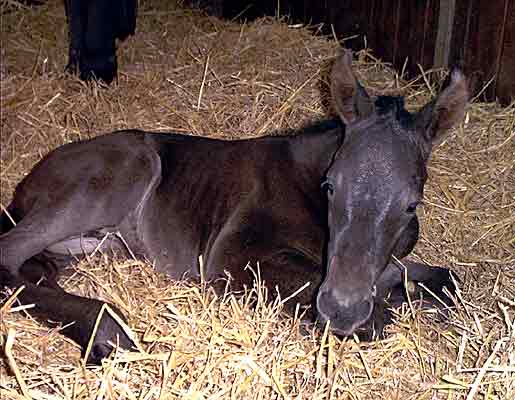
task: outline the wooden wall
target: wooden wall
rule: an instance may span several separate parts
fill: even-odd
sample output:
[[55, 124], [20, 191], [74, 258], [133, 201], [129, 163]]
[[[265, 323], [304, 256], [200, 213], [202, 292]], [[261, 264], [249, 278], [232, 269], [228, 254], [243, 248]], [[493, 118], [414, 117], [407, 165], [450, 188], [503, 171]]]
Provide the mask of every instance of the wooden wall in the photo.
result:
[[450, 62], [456, 64], [462, 64], [464, 69], [471, 78], [473, 86], [477, 89], [482, 88], [489, 80], [494, 79], [485, 92], [487, 98], [492, 100], [496, 96], [505, 103], [509, 101], [510, 97], [515, 98], [515, 0], [494, 0], [482, 1], [456, 0], [456, 10], [452, 36], [453, 44], [450, 49]]
[[251, 18], [263, 15], [289, 15], [294, 20], [313, 24], [324, 23], [324, 34], [330, 34], [332, 25], [339, 39], [355, 37], [345, 41], [347, 47], [357, 50], [367, 45], [384, 61], [392, 62], [399, 71], [404, 70], [410, 77], [420, 73], [419, 64], [424, 68], [461, 66], [471, 78], [471, 85], [477, 94], [491, 80], [490, 84], [481, 97], [486, 100], [498, 99], [506, 104], [515, 98], [515, 0], [261, 0], [247, 1], [225, 0], [224, 9], [225, 16], [233, 16], [249, 5], [245, 17]]
[[496, 83], [496, 94], [505, 104], [511, 99], [515, 99], [515, 1], [511, 0], [508, 5], [506, 15], [506, 22], [504, 28], [503, 47], [499, 65], [498, 76]]

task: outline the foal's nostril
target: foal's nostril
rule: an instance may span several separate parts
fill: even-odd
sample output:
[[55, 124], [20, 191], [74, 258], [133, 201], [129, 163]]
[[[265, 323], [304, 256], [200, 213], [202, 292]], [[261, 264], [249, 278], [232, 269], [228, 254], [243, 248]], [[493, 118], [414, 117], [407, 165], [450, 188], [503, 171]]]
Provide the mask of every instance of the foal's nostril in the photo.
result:
[[322, 305], [327, 308], [332, 309], [338, 307], [337, 301], [336, 301], [335, 297], [331, 295], [329, 291], [321, 291], [318, 297], [318, 303], [319, 309], [321, 305]]
[[370, 314], [371, 310], [373, 306], [372, 302], [369, 300], [363, 300], [363, 301], [348, 308], [348, 309], [352, 314], [353, 315], [360, 318], [364, 318], [365, 315], [367, 319]]

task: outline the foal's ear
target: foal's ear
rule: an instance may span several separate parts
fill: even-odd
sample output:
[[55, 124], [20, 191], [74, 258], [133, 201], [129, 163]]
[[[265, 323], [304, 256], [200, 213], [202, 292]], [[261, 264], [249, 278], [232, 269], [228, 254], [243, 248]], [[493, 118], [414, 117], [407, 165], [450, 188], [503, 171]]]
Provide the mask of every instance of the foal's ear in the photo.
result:
[[425, 106], [419, 113], [417, 117], [417, 125], [424, 130], [424, 135], [426, 139], [434, 145], [439, 143], [445, 138], [445, 134], [456, 124], [463, 120], [469, 97], [467, 81], [464, 75], [457, 68], [451, 72], [449, 85], [441, 92], [437, 98]]
[[374, 105], [372, 101], [365, 90], [358, 81], [354, 75], [351, 68], [352, 58], [352, 53], [348, 50], [343, 50], [334, 63], [331, 72], [331, 93], [337, 112], [344, 123], [349, 124], [356, 120], [370, 115], [374, 109]]

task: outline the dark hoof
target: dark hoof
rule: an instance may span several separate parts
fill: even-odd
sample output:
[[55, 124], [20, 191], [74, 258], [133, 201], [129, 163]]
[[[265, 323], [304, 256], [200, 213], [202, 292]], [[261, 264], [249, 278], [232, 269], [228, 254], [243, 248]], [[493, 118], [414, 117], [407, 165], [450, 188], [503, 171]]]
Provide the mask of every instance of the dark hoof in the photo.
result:
[[[134, 347], [134, 343], [132, 341], [127, 335], [124, 330], [120, 325], [106, 310], [99, 325], [94, 338], [92, 346], [86, 361], [89, 364], [93, 364], [97, 365], [101, 363], [102, 359], [107, 358], [116, 346], [125, 350], [129, 350]], [[113, 307], [110, 306], [120, 317], [121, 313]], [[84, 358], [86, 350], [84, 350], [82, 355]]]
[[80, 72], [79, 76], [81, 80], [86, 82], [95, 81], [99, 83], [103, 83], [107, 85], [111, 84], [117, 75], [116, 70], [99, 70], [85, 69]]
[[117, 76], [117, 65], [116, 58], [111, 57], [107, 60], [103, 60], [92, 62], [87, 62], [83, 60], [80, 62], [70, 62], [65, 68], [65, 73], [68, 73], [72, 75], [78, 75], [81, 80], [86, 82], [95, 81], [110, 85]]
[[[455, 305], [452, 297], [454, 297], [457, 289], [452, 278], [451, 273], [447, 268], [434, 268], [433, 278], [422, 281], [415, 281], [409, 282], [408, 291], [402, 285], [402, 297], [406, 303], [406, 292], [409, 293], [412, 304], [416, 309], [428, 312], [429, 311], [435, 312], [438, 321], [443, 322], [450, 317], [450, 311], [454, 309]], [[399, 306], [401, 295], [392, 292], [392, 296], [388, 301], [394, 308]], [[454, 276], [455, 281], [459, 284], [460, 280]]]
[[[101, 320], [95, 333], [89, 354], [86, 354], [94, 329], [99, 313], [102, 309], [104, 303], [97, 300], [80, 298], [74, 296], [76, 309], [73, 315], [81, 315], [81, 319], [77, 319], [62, 330], [62, 333], [72, 339], [82, 347], [82, 357], [87, 357], [86, 364], [100, 364], [103, 358], [108, 357], [116, 345], [122, 349], [129, 350], [134, 347], [133, 341], [129, 338], [120, 324], [110, 314], [105, 307]], [[126, 321], [122, 313], [115, 307], [109, 304], [109, 308], [123, 321]]]
[[[444, 289], [445, 287], [452, 297], [455, 295], [457, 289], [451, 276], [451, 271], [447, 269], [438, 267], [440, 268], [435, 268], [434, 275], [432, 279], [421, 282], [414, 282], [416, 285], [414, 298], [421, 298], [426, 302], [433, 303], [438, 308], [445, 308], [442, 303], [449, 307], [455, 306], [454, 305], [452, 298], [447, 295]], [[460, 281], [455, 275], [454, 277], [456, 282], [460, 284]], [[419, 283], [423, 285], [422, 287]]]
[[80, 73], [79, 75], [81, 80], [86, 81], [90, 81], [94, 80], [109, 85], [117, 77], [117, 62], [116, 55], [112, 55], [100, 54], [101, 55], [92, 56], [88, 58], [83, 57], [79, 65]]
[[[103, 343], [95, 343], [92, 347], [86, 362], [87, 365], [100, 365], [102, 360], [109, 357], [113, 350], [113, 346]], [[85, 355], [83, 351], [82, 357], [84, 358]]]
[[[454, 306], [452, 298], [447, 295], [447, 291], [452, 297], [456, 292], [456, 287], [448, 269], [438, 267], [433, 269], [431, 278], [423, 281], [409, 281], [407, 289], [403, 283], [393, 288], [386, 297], [386, 301], [390, 308], [397, 308], [408, 301], [407, 295], [409, 294], [409, 298], [413, 304], [420, 306], [424, 309], [435, 308], [440, 310], [444, 310]], [[454, 277], [456, 282], [460, 282], [458, 278]]]

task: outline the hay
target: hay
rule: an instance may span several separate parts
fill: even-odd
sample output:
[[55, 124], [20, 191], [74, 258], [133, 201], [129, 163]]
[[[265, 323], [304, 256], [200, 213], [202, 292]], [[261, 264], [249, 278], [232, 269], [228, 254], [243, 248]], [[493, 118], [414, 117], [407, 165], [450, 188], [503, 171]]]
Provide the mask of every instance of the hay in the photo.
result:
[[[81, 262], [61, 282], [67, 291], [111, 301], [129, 317], [129, 324], [139, 339], [145, 352], [127, 354], [120, 351], [98, 368], [83, 368], [77, 347], [54, 330], [35, 322], [15, 301], [2, 306], [1, 339], [5, 355], [0, 362], [0, 389], [2, 398], [22, 399], [25, 393], [36, 399], [176, 399], [387, 399], [398, 398], [507, 399], [515, 397], [515, 105], [503, 109], [495, 104], [473, 103], [465, 121], [433, 154], [422, 212], [422, 235], [414, 256], [429, 263], [450, 266], [461, 280], [457, 309], [446, 323], [420, 310], [401, 309], [385, 340], [368, 344], [349, 339], [343, 341], [323, 331], [300, 334], [301, 316], [283, 316], [280, 303], [270, 304], [261, 283], [241, 296], [231, 294], [218, 298], [207, 288], [171, 280], [154, 272], [151, 266], [139, 262], [108, 259], [104, 256]], [[311, 35], [307, 28], [289, 27], [286, 20], [263, 19], [241, 25], [204, 16], [196, 11], [175, 7], [168, 1], [142, 2], [137, 36], [122, 44], [119, 52], [120, 82], [108, 88], [90, 87], [62, 73], [67, 58], [66, 26], [61, 1], [51, 0], [37, 9], [18, 9], [15, 1], [2, 2], [1, 117], [1, 205], [7, 205], [15, 186], [39, 158], [60, 144], [118, 129], [134, 127], [156, 131], [174, 131], [230, 139], [259, 136], [296, 127], [327, 114], [327, 89], [321, 80], [336, 49], [334, 42]], [[418, 81], [406, 82], [367, 51], [363, 51], [356, 62], [359, 77], [372, 92], [403, 93], [413, 109], [428, 100], [443, 72], [427, 70]]]

